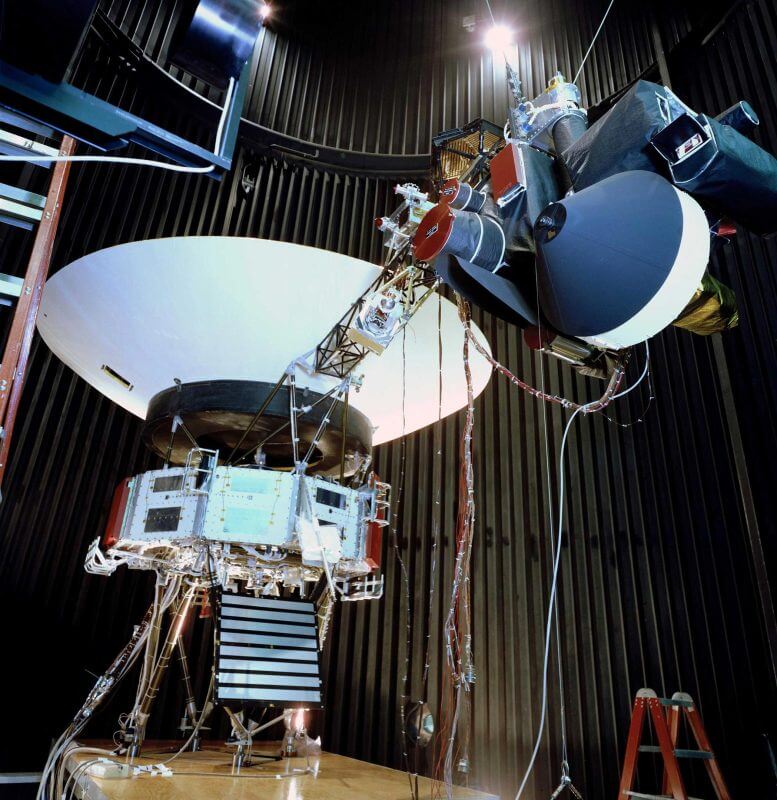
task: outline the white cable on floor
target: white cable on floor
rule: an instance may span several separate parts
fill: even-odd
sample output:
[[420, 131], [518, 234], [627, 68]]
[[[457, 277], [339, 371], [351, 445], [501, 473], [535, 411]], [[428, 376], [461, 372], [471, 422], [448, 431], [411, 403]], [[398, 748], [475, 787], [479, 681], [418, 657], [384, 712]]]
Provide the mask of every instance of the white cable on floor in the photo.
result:
[[[211, 172], [215, 169], [215, 165], [196, 167], [140, 158], [99, 155], [49, 156], [28, 156], [0, 155], [0, 162], [33, 163], [105, 163], [153, 167], [181, 173], [194, 174], [203, 174]], [[225, 96], [225, 100], [217, 130], [214, 155], [220, 154], [223, 131], [231, 104], [235, 82], [234, 78], [230, 78]]]

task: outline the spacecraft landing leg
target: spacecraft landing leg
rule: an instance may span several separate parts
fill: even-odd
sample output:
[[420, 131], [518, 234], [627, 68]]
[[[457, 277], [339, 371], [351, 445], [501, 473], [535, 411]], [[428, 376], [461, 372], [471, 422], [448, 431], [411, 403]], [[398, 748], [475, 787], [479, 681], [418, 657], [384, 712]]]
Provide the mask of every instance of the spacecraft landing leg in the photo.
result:
[[175, 607], [172, 620], [159, 658], [154, 667], [144, 691], [142, 700], [134, 723], [131, 742], [128, 753], [130, 758], [134, 758], [140, 755], [141, 750], [147, 724], [153, 703], [159, 692], [160, 685], [169, 665], [178, 641], [195, 593], [194, 587], [190, 587], [184, 593]]

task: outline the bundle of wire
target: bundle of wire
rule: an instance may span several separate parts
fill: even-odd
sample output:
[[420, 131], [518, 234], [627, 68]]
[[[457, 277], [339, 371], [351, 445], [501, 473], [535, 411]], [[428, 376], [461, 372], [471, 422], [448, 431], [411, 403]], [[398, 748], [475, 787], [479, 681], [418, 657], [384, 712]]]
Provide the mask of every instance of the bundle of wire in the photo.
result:
[[622, 353], [611, 374], [607, 388], [599, 399], [588, 403], [581, 404], [557, 395], [550, 394], [541, 389], [535, 388], [516, 376], [494, 358], [477, 338], [472, 330], [469, 318], [460, 315], [465, 328], [465, 335], [475, 348], [491, 365], [494, 369], [507, 378], [515, 385], [538, 399], [551, 403], [558, 404], [569, 410], [581, 411], [586, 414], [597, 412], [607, 407], [616, 396], [625, 375], [626, 369], [630, 356], [630, 350]]
[[[463, 359], [467, 390], [467, 410], [461, 442], [461, 461], [459, 481], [459, 500], [456, 535], [456, 556], [449, 608], [444, 625], [446, 656], [446, 673], [440, 705], [440, 744], [434, 774], [438, 781], [434, 791], [438, 797], [442, 780], [448, 799], [452, 796], [454, 761], [468, 770], [469, 756], [471, 689], [475, 679], [471, 626], [470, 570], [475, 517], [474, 474], [472, 451], [472, 437], [474, 426], [474, 395], [469, 358], [470, 337], [465, 336], [463, 346]], [[457, 298], [460, 319], [467, 327], [470, 317], [469, 305], [461, 298]]]
[[474, 404], [469, 356], [470, 344], [500, 373], [518, 387], [540, 400], [557, 404], [573, 412], [567, 421], [563, 434], [559, 456], [559, 488], [557, 528], [553, 549], [552, 586], [548, 609], [545, 642], [541, 717], [535, 746], [516, 798], [520, 799], [534, 765], [544, 729], [547, 706], [547, 683], [551, 634], [560, 562], [564, 496], [563, 463], [569, 431], [577, 415], [600, 412], [613, 401], [628, 394], [640, 385], [649, 371], [649, 353], [647, 342], [645, 365], [639, 379], [625, 391], [619, 391], [626, 372], [630, 352], [623, 353], [612, 372], [606, 391], [599, 399], [586, 403], [579, 403], [545, 392], [544, 381], [542, 389], [536, 389], [516, 376], [494, 358], [472, 332], [469, 304], [457, 295], [459, 315], [464, 331], [463, 361], [468, 395], [467, 411], [461, 442], [461, 463], [454, 577], [449, 608], [444, 628], [445, 633], [447, 678], [443, 685], [440, 707], [439, 748], [433, 776], [439, 781], [434, 788], [434, 796], [439, 798], [442, 784], [449, 800], [452, 796], [454, 761], [468, 769], [469, 755], [471, 688], [475, 677], [473, 660], [470, 609], [470, 587], [469, 572], [473, 541], [475, 515], [472, 434], [474, 426]]
[[[71, 723], [53, 745], [43, 769], [35, 800], [51, 800], [62, 797], [65, 766], [71, 755], [85, 750], [74, 746], [74, 741], [108, 695], [132, 668], [139, 658], [144, 654], [144, 675], [156, 656], [156, 646], [162, 615], [176, 599], [180, 590], [181, 578], [177, 577], [166, 582], [157, 574], [154, 601], [144, 619], [127, 646], [120, 652], [106, 672], [97, 682]], [[103, 756], [112, 754], [107, 750], [98, 750]], [[139, 689], [136, 699], [142, 696]], [[95, 748], [88, 748], [89, 752], [93, 752]]]

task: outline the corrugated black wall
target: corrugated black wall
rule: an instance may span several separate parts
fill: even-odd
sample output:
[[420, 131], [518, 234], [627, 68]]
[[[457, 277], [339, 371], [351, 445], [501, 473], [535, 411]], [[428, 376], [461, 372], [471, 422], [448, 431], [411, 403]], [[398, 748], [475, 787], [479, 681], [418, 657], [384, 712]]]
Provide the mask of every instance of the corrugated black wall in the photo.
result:
[[[720, 340], [704, 340], [670, 329], [651, 344], [655, 401], [643, 421], [627, 429], [616, 425], [641, 417], [648, 391], [630, 394], [611, 415], [575, 421], [566, 468], [568, 493], [560, 601], [572, 777], [588, 798], [615, 794], [633, 693], [643, 685], [668, 694], [681, 688], [697, 698], [735, 795], [765, 797], [773, 784], [763, 734], [775, 735], [774, 651], [766, 634], [775, 563], [775, 324], [775, 244], [740, 235], [714, 269], [736, 288], [743, 312], [740, 327]], [[98, 673], [126, 639], [149, 600], [148, 576], [122, 572], [109, 579], [86, 576], [80, 568], [86, 545], [101, 531], [116, 481], [153, 463], [139, 443], [139, 423], [89, 389], [37, 342], [0, 512], [0, 590], [7, 619], [3, 682], [19, 714], [3, 725], [0, 770], [32, 769], [40, 764], [48, 737], [62, 728]], [[255, 78], [245, 115], [260, 123], [319, 143], [373, 152], [426, 153], [433, 132], [482, 116], [501, 122], [506, 99], [500, 68], [460, 23], [465, 14], [486, 15], [481, 2], [425, 0], [355, 4], [288, 2], [278, 5], [278, 34], [266, 32], [254, 56]], [[473, 784], [511, 796], [526, 764], [539, 716], [542, 650], [550, 568], [547, 479], [558, 488], [557, 450], [566, 412], [542, 407], [496, 377], [477, 403], [475, 442], [477, 514], [473, 583], [475, 654], [478, 679], [473, 701]], [[110, 244], [167, 235], [249, 235], [302, 242], [376, 260], [380, 247], [369, 220], [394, 206], [390, 181], [342, 176], [242, 152], [235, 173], [223, 182], [117, 167], [74, 166], [53, 267]], [[706, 15], [694, 7], [617, 3], [580, 81], [587, 102], [594, 105], [648, 69], [656, 60], [655, 20], [663, 41], [675, 89], [698, 109], [715, 113], [744, 96], [763, 116], [762, 144], [777, 152], [777, 64], [774, 53], [777, 10], [772, 0], [742, 2], [704, 46], [697, 32]], [[441, 630], [452, 567], [460, 418], [452, 418], [378, 451], [377, 470], [398, 489], [404, 471], [398, 543], [409, 568], [412, 588], [411, 696], [420, 697], [426, 637], [431, 637], [430, 704], [436, 707], [441, 685]], [[398, 767], [397, 705], [406, 654], [404, 604], [399, 566], [386, 544], [387, 596], [380, 602], [339, 607], [327, 649], [327, 709], [322, 724], [326, 748]], [[573, 75], [607, 4], [602, 0], [491, 3], [518, 30], [525, 92], [537, 92], [556, 68]], [[155, 58], [163, 53], [171, 33], [165, 17], [173, 2], [103, 2], [103, 8]], [[559, 775], [559, 709], [553, 662], [548, 730], [528, 797], [548, 796]], [[499, 360], [539, 384], [540, 363], [523, 349], [513, 329], [475, 313]], [[574, 398], [593, 397], [599, 390], [556, 364], [545, 364], [549, 386]], [[171, 733], [183, 706], [175, 678], [160, 698], [153, 735]], [[82, 65], [80, 79], [93, 90], [141, 106], [147, 99]], [[20, 273], [26, 256], [23, 237], [0, 230], [2, 271]], [[127, 704], [126, 689], [93, 730], [104, 735]], [[258, 163], [257, 189], [247, 195], [239, 188], [242, 165]], [[207, 657], [206, 630], [189, 632], [201, 665]], [[545, 466], [544, 411], [548, 422], [550, 476]], [[202, 693], [207, 678], [201, 669], [195, 684]]]

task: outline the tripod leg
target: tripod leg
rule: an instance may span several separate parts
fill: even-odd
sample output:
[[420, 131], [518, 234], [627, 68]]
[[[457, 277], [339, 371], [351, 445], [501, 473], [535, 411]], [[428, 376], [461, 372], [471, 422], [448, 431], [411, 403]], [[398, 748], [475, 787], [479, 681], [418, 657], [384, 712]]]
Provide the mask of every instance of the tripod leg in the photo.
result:
[[243, 721], [243, 713], [236, 714], [227, 706], [223, 706], [232, 724], [237, 749], [233, 761], [233, 768], [239, 772], [241, 766], [250, 766], [252, 741], [251, 734]]
[[[184, 684], [186, 694], [185, 705], [185, 713], [183, 723], [188, 718], [192, 727], [196, 728], [198, 722], [196, 705], [191, 678], [188, 666], [188, 659], [184, 647], [182, 639], [179, 637], [177, 641], [179, 656], [179, 662], [182, 673], [182, 680]], [[192, 752], [197, 752], [200, 748], [200, 737], [199, 732], [196, 732], [191, 744]]]
[[159, 692], [160, 685], [169, 665], [174, 650], [193, 598], [194, 589], [190, 589], [180, 601], [173, 616], [167, 636], [157, 663], [150, 678], [136, 717], [132, 743], [129, 750], [130, 758], [137, 757], [140, 753], [151, 708]]

